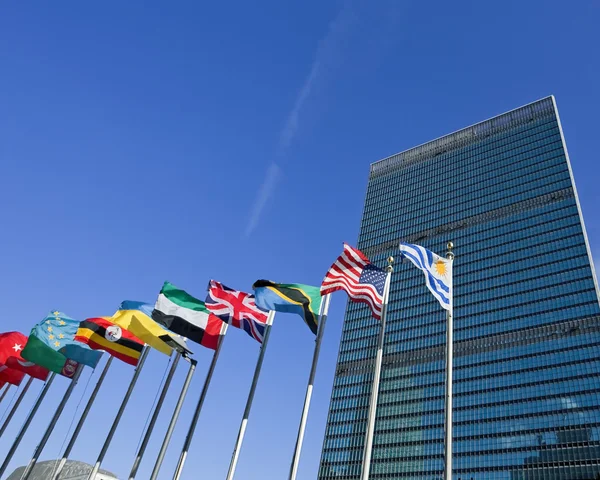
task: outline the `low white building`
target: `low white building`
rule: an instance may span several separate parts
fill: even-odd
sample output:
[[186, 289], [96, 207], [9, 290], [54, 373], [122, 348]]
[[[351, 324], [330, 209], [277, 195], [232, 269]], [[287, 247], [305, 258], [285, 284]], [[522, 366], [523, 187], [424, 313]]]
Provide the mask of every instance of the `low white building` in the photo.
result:
[[[68, 459], [60, 475], [60, 480], [87, 480], [90, 473], [93, 467], [86, 463]], [[58, 460], [50, 460], [37, 463], [28, 479], [31, 480], [48, 480], [53, 478], [53, 474], [58, 463]], [[117, 476], [105, 470], [100, 470], [94, 480], [118, 480]], [[16, 469], [6, 480], [20, 480], [21, 476], [25, 469], [24, 466]]]

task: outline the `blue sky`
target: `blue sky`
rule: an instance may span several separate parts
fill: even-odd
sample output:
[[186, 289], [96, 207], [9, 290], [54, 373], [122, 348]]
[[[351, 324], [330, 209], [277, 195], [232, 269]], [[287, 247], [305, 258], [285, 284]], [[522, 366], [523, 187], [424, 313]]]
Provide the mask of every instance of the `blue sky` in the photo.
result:
[[[112, 314], [123, 299], [154, 301], [165, 279], [203, 298], [209, 278], [246, 291], [256, 279], [318, 284], [344, 242], [356, 240], [369, 167], [371, 162], [551, 94], [556, 95], [592, 249], [600, 264], [600, 230], [597, 147], [600, 73], [599, 39], [600, 5], [596, 2], [414, 2], [361, 0], [284, 2], [271, 0], [260, 2], [73, 2], [2, 2], [0, 9], [0, 162], [2, 170], [0, 264], [3, 311], [0, 329], [26, 332], [52, 308], [78, 318]], [[281, 480], [287, 476], [313, 350], [313, 336], [298, 317], [277, 315], [238, 468], [237, 480]], [[259, 346], [241, 331], [230, 331], [198, 427], [183, 479], [225, 477]], [[299, 476], [303, 480], [316, 478], [346, 299], [339, 293], [333, 299], [319, 367]], [[168, 359], [152, 351], [103, 467], [125, 479]], [[129, 365], [115, 363], [72, 457], [93, 463], [133, 372]], [[170, 479], [211, 355], [196, 347], [199, 366], [160, 477]], [[69, 428], [99, 375], [87, 370], [41, 458], [57, 458]], [[61, 378], [55, 384], [10, 466], [26, 464], [68, 382]], [[147, 479], [187, 369], [180, 365], [137, 479]], [[6, 452], [42, 385], [37, 381], [0, 443], [0, 457]]]

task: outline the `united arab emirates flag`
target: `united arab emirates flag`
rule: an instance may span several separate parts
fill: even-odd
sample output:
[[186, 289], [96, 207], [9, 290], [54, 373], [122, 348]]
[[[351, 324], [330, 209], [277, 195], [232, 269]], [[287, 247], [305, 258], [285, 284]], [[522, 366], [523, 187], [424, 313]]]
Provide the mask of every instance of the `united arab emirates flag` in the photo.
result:
[[167, 281], [163, 286], [152, 313], [152, 318], [157, 322], [173, 332], [210, 349], [216, 350], [224, 323], [217, 317], [209, 312], [205, 306], [204, 302], [192, 296]]

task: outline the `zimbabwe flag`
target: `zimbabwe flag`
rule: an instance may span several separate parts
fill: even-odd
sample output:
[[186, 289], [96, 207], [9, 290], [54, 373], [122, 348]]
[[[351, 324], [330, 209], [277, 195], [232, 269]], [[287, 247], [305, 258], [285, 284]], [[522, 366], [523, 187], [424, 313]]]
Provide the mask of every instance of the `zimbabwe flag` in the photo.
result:
[[74, 339], [77, 341], [87, 344], [91, 349], [106, 351], [111, 355], [131, 365], [136, 366], [145, 343], [139, 339], [128, 331], [114, 324], [106, 317], [87, 319], [81, 322]]

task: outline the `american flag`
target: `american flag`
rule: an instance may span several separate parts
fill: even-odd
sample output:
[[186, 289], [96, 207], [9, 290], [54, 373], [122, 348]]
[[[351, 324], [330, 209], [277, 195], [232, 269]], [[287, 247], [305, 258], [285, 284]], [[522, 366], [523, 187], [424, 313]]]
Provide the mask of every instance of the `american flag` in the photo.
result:
[[366, 303], [371, 309], [374, 318], [380, 319], [382, 310], [384, 288], [387, 274], [384, 270], [372, 264], [362, 252], [344, 243], [344, 250], [328, 271], [321, 285], [321, 296], [340, 290], [346, 291], [352, 301]]
[[263, 341], [265, 332], [268, 313], [256, 306], [254, 295], [234, 290], [225, 286], [219, 282], [211, 280], [209, 286], [209, 292], [205, 302], [205, 305], [208, 310], [224, 322], [234, 327], [242, 329], [261, 344]]

